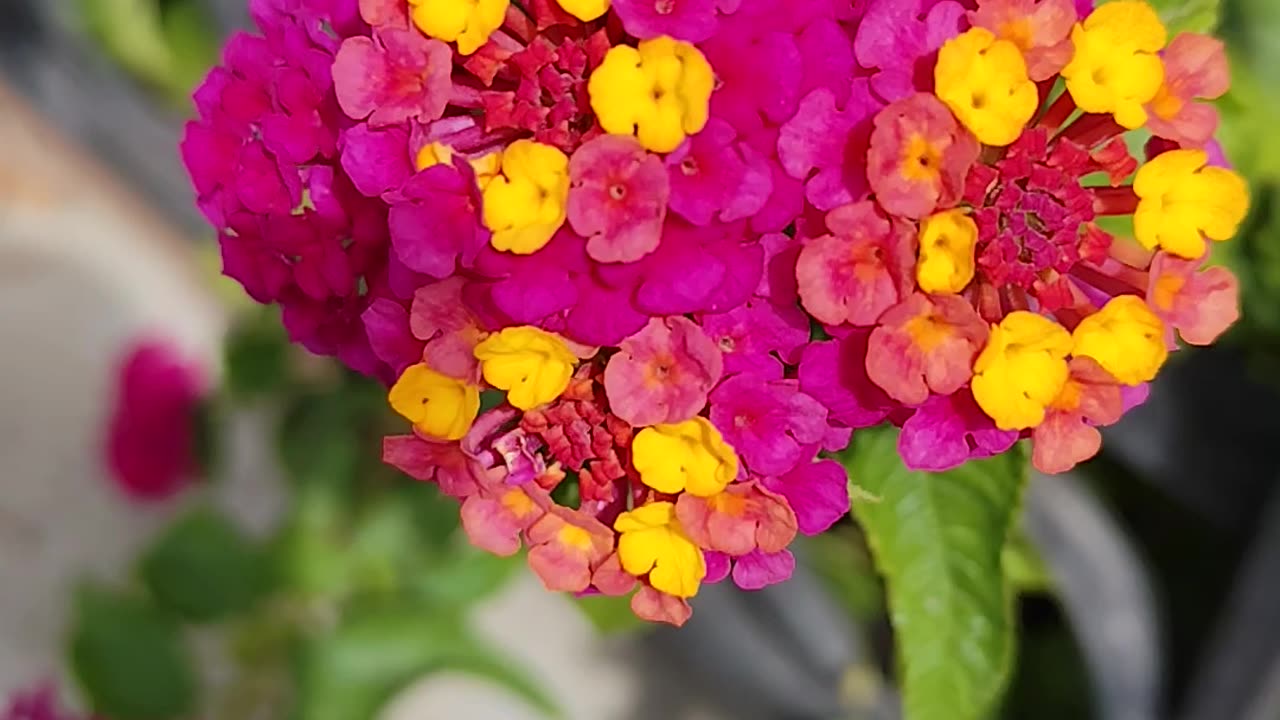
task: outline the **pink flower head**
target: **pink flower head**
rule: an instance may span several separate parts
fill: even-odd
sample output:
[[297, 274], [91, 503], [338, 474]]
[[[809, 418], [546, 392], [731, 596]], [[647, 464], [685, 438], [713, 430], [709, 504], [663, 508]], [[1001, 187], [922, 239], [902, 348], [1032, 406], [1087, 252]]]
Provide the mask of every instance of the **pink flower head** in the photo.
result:
[[656, 249], [661, 239], [670, 191], [667, 175], [661, 159], [646, 152], [632, 136], [603, 135], [586, 143], [574, 153], [568, 166], [572, 184], [568, 200], [567, 217], [575, 232], [587, 238], [586, 251], [597, 262], [635, 262]]
[[907, 405], [918, 405], [927, 400], [930, 394], [950, 395], [966, 384], [972, 376], [974, 360], [986, 343], [989, 332], [987, 324], [968, 301], [957, 295], [931, 296], [914, 292], [903, 302], [886, 312], [870, 336], [866, 361], [868, 376], [894, 399]]
[[897, 405], [887, 395], [867, 374], [866, 363], [870, 331], [865, 329], [852, 331], [842, 339], [813, 343], [805, 349], [800, 363], [798, 375], [801, 389], [824, 405], [828, 410], [831, 421], [855, 429], [870, 427], [881, 423]]
[[918, 93], [889, 105], [876, 116], [867, 159], [868, 180], [879, 204], [890, 214], [915, 219], [923, 218], [939, 207], [953, 207], [963, 193], [965, 177], [979, 155], [979, 143], [969, 132], [960, 126], [946, 106], [931, 94]]
[[806, 199], [820, 210], [829, 210], [857, 200], [865, 195], [867, 188], [864, 158], [871, 132], [871, 120], [883, 104], [873, 96], [866, 79], [855, 79], [851, 99], [842, 107], [837, 105], [836, 95], [827, 88], [816, 89], [802, 99], [794, 117], [782, 126], [778, 142], [778, 155], [783, 167], [791, 177], [806, 181]]
[[1183, 340], [1192, 345], [1210, 345], [1239, 318], [1239, 282], [1229, 270], [1217, 266], [1201, 269], [1202, 262], [1197, 260], [1184, 260], [1160, 251], [1154, 257], [1151, 264], [1147, 294], [1152, 309], [1163, 319], [1171, 332], [1175, 328]]
[[832, 233], [806, 241], [798, 259], [796, 271], [801, 299], [806, 310], [819, 321], [832, 325], [848, 324], [863, 326], [874, 324], [882, 313], [902, 300], [912, 289], [915, 281], [909, 271], [915, 260], [915, 238], [903, 227], [889, 220], [868, 200], [836, 209], [827, 216], [827, 225]]
[[792, 364], [798, 362], [800, 352], [809, 340], [810, 331], [807, 319], [796, 305], [776, 305], [763, 298], [755, 298], [725, 314], [702, 316], [701, 327], [723, 352], [725, 373], [730, 374], [754, 370], [768, 375], [781, 362]]
[[811, 463], [801, 463], [788, 472], [778, 476], [764, 478], [763, 485], [784, 498], [795, 514], [798, 530], [802, 533], [810, 536], [822, 533], [848, 514], [850, 509], [850, 499], [847, 473], [839, 463], [831, 460], [821, 460]]
[[748, 145], [739, 142], [732, 126], [723, 121], [712, 118], [704, 130], [693, 137], [665, 159], [669, 169], [671, 193], [671, 209], [695, 225], [706, 225], [718, 217], [726, 220], [754, 216], [766, 204], [772, 188], [772, 175], [765, 160]]
[[898, 447], [904, 462], [910, 469], [937, 472], [953, 469], [970, 459], [990, 457], [1008, 451], [1018, 439], [1018, 432], [998, 430], [991, 419], [977, 405], [970, 391], [966, 388], [950, 395], [934, 395], [921, 405], [902, 426]]
[[529, 565], [550, 591], [582, 592], [591, 585], [593, 573], [612, 552], [614, 543], [612, 530], [592, 517], [568, 508], [554, 506], [528, 529]]
[[91, 716], [83, 716], [65, 709], [60, 705], [57, 689], [53, 683], [48, 682], [34, 688], [17, 691], [10, 695], [5, 704], [0, 706], [0, 720], [93, 720]]
[[118, 371], [113, 408], [107, 429], [106, 462], [118, 487], [134, 500], [146, 502], [167, 499], [179, 491], [200, 472], [196, 455], [196, 423], [199, 406], [205, 393], [205, 382], [201, 370], [179, 355], [176, 349], [166, 342], [140, 342], [131, 347]]
[[771, 379], [755, 374], [740, 374], [725, 380], [711, 395], [711, 420], [727, 441], [739, 454], [751, 471], [766, 476], [783, 474], [814, 454], [828, 432], [826, 407], [801, 391], [797, 380]]
[[723, 361], [720, 351], [700, 327], [684, 317], [671, 317], [664, 320], [653, 319], [639, 332], [621, 343], [620, 352], [610, 360], [605, 372], [604, 383], [613, 412], [633, 426], [683, 422], [695, 416], [705, 407], [709, 392], [723, 374]]
[[1070, 377], [1056, 402], [1050, 407], [1044, 422], [1032, 431], [1032, 462], [1039, 471], [1050, 474], [1064, 472], [1097, 454], [1103, 439], [1095, 426], [1109, 425], [1119, 420], [1123, 412], [1123, 400], [1120, 383], [1090, 358], [1076, 356], [1070, 363]]
[[1061, 71], [1071, 59], [1073, 48], [1070, 35], [1072, 28], [1079, 17], [1072, 0], [981, 0], [976, 11], [969, 11], [968, 17], [973, 26], [987, 29], [998, 37], [1013, 42], [1023, 53], [1030, 79], [1036, 82], [1047, 80]]
[[613, 0], [612, 6], [627, 33], [642, 40], [665, 35], [691, 43], [698, 43], [711, 37], [717, 30], [717, 6], [720, 0]]
[[388, 218], [390, 238], [398, 259], [409, 269], [436, 278], [445, 278], [455, 271], [458, 261], [470, 262], [488, 241], [488, 234], [481, 225], [478, 211], [480, 200], [473, 176], [464, 162], [456, 166], [435, 165], [419, 173], [409, 180], [401, 190], [403, 199], [391, 206]]
[[1189, 147], [1201, 147], [1211, 140], [1218, 127], [1219, 117], [1217, 110], [1209, 103], [1196, 102], [1197, 99], [1214, 100], [1225, 94], [1230, 86], [1230, 71], [1223, 41], [1209, 36], [1190, 33], [1178, 34], [1164, 51], [1165, 79], [1161, 90], [1148, 106], [1149, 114], [1147, 126], [1156, 136], [1172, 140]]
[[408, 120], [427, 122], [440, 118], [448, 103], [452, 89], [451, 73], [452, 53], [448, 46], [413, 29], [388, 27], [379, 30], [373, 37], [348, 37], [338, 51], [333, 66], [333, 80], [338, 102], [348, 116], [357, 120], [368, 118], [369, 125], [376, 127], [395, 125]]
[[705, 498], [683, 493], [676, 502], [676, 513], [682, 527], [688, 536], [702, 548], [734, 556], [745, 555], [757, 549], [772, 553], [785, 549], [795, 537], [797, 524], [796, 516], [784, 498], [768, 490], [757, 482], [733, 483], [720, 494]]

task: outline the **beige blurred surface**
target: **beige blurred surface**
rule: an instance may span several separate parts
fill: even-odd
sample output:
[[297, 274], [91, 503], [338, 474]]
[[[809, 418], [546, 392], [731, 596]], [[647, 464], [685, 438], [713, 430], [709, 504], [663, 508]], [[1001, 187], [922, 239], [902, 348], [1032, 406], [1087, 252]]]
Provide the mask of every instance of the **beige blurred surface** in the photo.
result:
[[[130, 340], [150, 333], [169, 337], [213, 370], [226, 317], [196, 267], [192, 242], [162, 223], [111, 175], [43, 128], [43, 123], [0, 86], [0, 280], [0, 694], [59, 672], [69, 592], [80, 578], [122, 579], [138, 547], [163, 523], [165, 510], [131, 507], [112, 491], [100, 465], [101, 430], [116, 360]], [[514, 659], [526, 665], [576, 720], [620, 720], [633, 704], [637, 682], [565, 598], [547, 593], [526, 573], [503, 594], [480, 608], [477, 619], [481, 631]], [[385, 711], [384, 720], [451, 718], [514, 720], [536, 717], [518, 702], [487, 685], [462, 677], [436, 677], [414, 687]], [[250, 422], [235, 429], [233, 466], [230, 503], [254, 526], [267, 525], [280, 501], [263, 466], [271, 456], [260, 441], [266, 426]]]

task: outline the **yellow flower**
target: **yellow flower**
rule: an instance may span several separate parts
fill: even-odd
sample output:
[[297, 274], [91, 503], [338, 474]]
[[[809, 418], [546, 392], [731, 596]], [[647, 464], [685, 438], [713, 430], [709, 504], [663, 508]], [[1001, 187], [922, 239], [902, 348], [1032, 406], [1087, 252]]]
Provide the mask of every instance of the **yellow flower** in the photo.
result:
[[588, 81], [588, 91], [592, 108], [604, 130], [610, 134], [635, 135], [644, 149], [665, 154], [675, 150], [687, 136], [701, 131], [708, 121], [709, 102], [714, 83], [712, 68], [700, 51], [691, 44], [662, 36], [640, 42], [637, 48], [617, 46], [610, 49], [601, 65], [594, 70]]
[[1207, 154], [1199, 150], [1173, 150], [1160, 155], [1142, 167], [1135, 178], [1134, 191], [1140, 199], [1134, 217], [1135, 238], [1147, 249], [1161, 248], [1184, 259], [1198, 259], [1205, 253], [1205, 238], [1223, 242], [1234, 236], [1247, 213], [1249, 204], [1247, 186], [1239, 175], [1227, 169], [1207, 166]]
[[578, 19], [587, 22], [595, 20], [603, 16], [608, 10], [610, 6], [610, 0], [556, 0], [561, 8]]
[[935, 68], [936, 95], [948, 106], [964, 126], [985, 145], [1004, 146], [1012, 144], [1021, 134], [1039, 104], [1038, 90], [1029, 78], [1022, 52], [1011, 41], [998, 39], [989, 31], [982, 28], [973, 28], [949, 41], [941, 48]]
[[1102, 310], [1084, 319], [1073, 333], [1074, 355], [1092, 358], [1116, 379], [1127, 385], [1135, 385], [1153, 380], [1168, 356], [1164, 325], [1140, 297], [1130, 295], [1122, 295], [1111, 299]]
[[534, 327], [523, 326], [505, 329], [488, 337], [474, 348], [474, 355], [480, 361], [483, 377], [490, 385], [508, 392], [507, 401], [517, 409], [528, 410], [556, 399], [568, 387], [577, 359], [562, 339], [555, 335]]
[[917, 280], [921, 290], [928, 293], [959, 293], [969, 284], [975, 273], [975, 247], [978, 235], [977, 224], [962, 210], [957, 209], [938, 213], [924, 220], [921, 224], [919, 239], [919, 261], [917, 267]]
[[568, 158], [559, 148], [529, 140], [518, 140], [511, 144], [500, 157], [500, 168], [482, 188], [483, 200], [483, 222], [493, 233], [491, 243], [495, 249], [520, 254], [531, 254], [545, 246], [566, 220], [569, 185]]
[[433, 438], [451, 441], [461, 439], [469, 430], [479, 411], [479, 388], [461, 380], [438, 373], [422, 362], [406, 369], [389, 392], [388, 400], [393, 410], [410, 421], [420, 433]]
[[639, 577], [648, 574], [649, 582], [655, 589], [679, 598], [694, 597], [707, 571], [702, 550], [687, 537], [675, 517], [675, 505], [669, 502], [654, 502], [620, 515], [614, 523], [614, 529], [619, 532], [618, 553], [620, 564], [627, 573]]
[[1145, 105], [1154, 99], [1164, 83], [1164, 65], [1158, 54], [1167, 41], [1167, 32], [1153, 8], [1145, 2], [1134, 0], [1121, 0], [1101, 5], [1073, 29], [1071, 37], [1074, 47], [1074, 56], [1061, 73], [1073, 100], [1085, 112], [1113, 114], [1117, 123], [1128, 129], [1140, 128], [1147, 120]]
[[694, 496], [709, 497], [722, 491], [738, 474], [739, 465], [736, 453], [723, 439], [722, 435], [706, 418], [696, 417], [690, 420], [675, 424], [662, 424], [640, 430], [632, 442], [632, 461], [644, 484], [660, 492], [674, 494], [685, 490]]
[[1066, 358], [1072, 348], [1072, 338], [1065, 328], [1050, 319], [1028, 311], [1014, 311], [993, 328], [987, 345], [975, 362], [972, 389], [975, 401], [1001, 430], [1021, 430], [1036, 427], [1044, 420], [1046, 407], [1055, 400], [1068, 378], [1069, 372]]
[[486, 43], [492, 33], [502, 26], [509, 4], [509, 0], [409, 0], [410, 14], [413, 22], [425, 35], [447, 42], [456, 42], [459, 54], [470, 55]]

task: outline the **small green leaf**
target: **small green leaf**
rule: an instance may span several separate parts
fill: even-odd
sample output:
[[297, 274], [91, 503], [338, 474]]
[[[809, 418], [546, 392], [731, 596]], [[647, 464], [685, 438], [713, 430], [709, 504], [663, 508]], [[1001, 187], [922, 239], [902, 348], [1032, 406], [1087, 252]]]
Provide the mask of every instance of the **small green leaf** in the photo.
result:
[[594, 595], [575, 598], [575, 603], [600, 635], [616, 635], [631, 632], [645, 628], [647, 624], [636, 616], [635, 612], [631, 609], [629, 595], [617, 596]]
[[94, 589], [84, 589], [78, 595], [70, 642], [71, 665], [96, 714], [116, 720], [164, 720], [185, 716], [193, 710], [196, 697], [195, 675], [177, 625], [154, 606], [139, 598], [117, 595]]
[[322, 484], [349, 488], [357, 482], [364, 451], [374, 452], [372, 448], [366, 448], [360, 435], [362, 418], [355, 413], [342, 392], [335, 391], [327, 393], [311, 393], [299, 397], [287, 411], [280, 427], [279, 444], [284, 467], [290, 479], [297, 484]]
[[202, 508], [193, 511], [173, 524], [144, 556], [140, 568], [141, 577], [161, 606], [192, 622], [214, 622], [249, 609], [269, 586], [269, 568], [264, 552], [246, 538], [227, 518], [211, 510]]
[[946, 473], [914, 472], [904, 466], [897, 451], [897, 430], [880, 428], [862, 431], [845, 457], [852, 483], [883, 499], [878, 503], [855, 500], [853, 510], [867, 537], [876, 565], [886, 581], [891, 618], [895, 630], [907, 720], [982, 720], [996, 707], [1008, 680], [1015, 641], [1010, 596], [1001, 566], [1002, 552], [1018, 511], [1021, 492], [1028, 475], [1028, 462], [1022, 447], [998, 457], [969, 463]]
[[454, 617], [412, 604], [356, 608], [333, 632], [310, 640], [301, 650], [298, 666], [298, 705], [296, 716], [304, 720], [370, 720], [395, 694], [428, 674], [446, 671], [470, 673], [509, 690], [549, 716], [558, 715], [555, 705], [530, 678], [477, 638]]
[[419, 569], [414, 586], [421, 597], [435, 604], [459, 609], [468, 607], [491, 595], [501, 588], [523, 564], [520, 556], [500, 557], [474, 547], [464, 536], [458, 535], [443, 555], [428, 566]]

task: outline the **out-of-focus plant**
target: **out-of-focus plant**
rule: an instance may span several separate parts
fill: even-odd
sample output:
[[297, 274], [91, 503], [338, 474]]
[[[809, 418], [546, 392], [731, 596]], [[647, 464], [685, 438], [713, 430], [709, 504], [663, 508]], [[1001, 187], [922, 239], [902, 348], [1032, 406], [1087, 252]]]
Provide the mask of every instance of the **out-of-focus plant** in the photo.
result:
[[[227, 346], [225, 383], [201, 400], [202, 412], [181, 411], [170, 415], [219, 449], [221, 432], [248, 408], [276, 416], [279, 461], [287, 481], [288, 507], [277, 529], [263, 539], [249, 534], [212, 501], [218, 472], [207, 473], [184, 491], [184, 511], [141, 553], [130, 579], [109, 585], [86, 585], [77, 592], [68, 643], [70, 665], [91, 710], [110, 720], [163, 720], [167, 718], [354, 720], [373, 717], [399, 689], [431, 672], [469, 672], [501, 685], [552, 716], [557, 711], [535, 682], [474, 633], [466, 621], [469, 608], [500, 587], [517, 564], [473, 549], [458, 530], [456, 503], [428, 485], [410, 481], [378, 461], [377, 445], [388, 422], [381, 387], [327, 363], [303, 356], [289, 346], [277, 319], [263, 313], [236, 328]], [[201, 462], [196, 467], [228, 468], [228, 464]], [[120, 402], [136, 400], [136, 393], [121, 392]]]
[[137, 78], [153, 88], [171, 104], [185, 108], [192, 88], [216, 59], [219, 39], [206, 6], [199, 0], [76, 0], [85, 31], [98, 42], [106, 54]]

